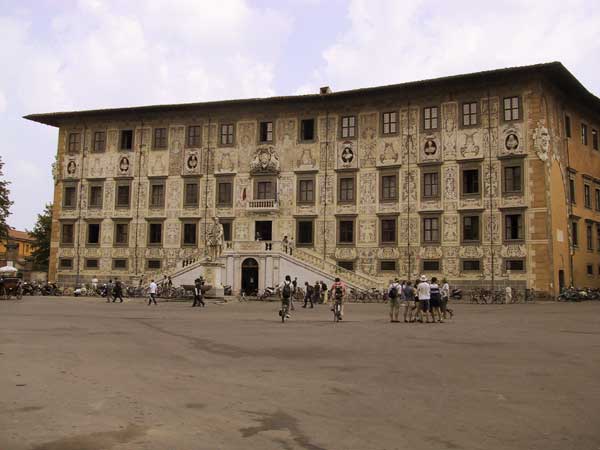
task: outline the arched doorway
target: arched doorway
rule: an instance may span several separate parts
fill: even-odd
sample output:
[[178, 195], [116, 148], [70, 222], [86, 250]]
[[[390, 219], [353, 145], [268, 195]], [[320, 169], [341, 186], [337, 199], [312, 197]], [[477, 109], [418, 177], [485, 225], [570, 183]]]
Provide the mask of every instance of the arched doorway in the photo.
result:
[[258, 263], [255, 259], [251, 258], [247, 258], [242, 262], [241, 271], [242, 282], [241, 283], [242, 291], [249, 295], [255, 294], [258, 290], [258, 285], [259, 267]]

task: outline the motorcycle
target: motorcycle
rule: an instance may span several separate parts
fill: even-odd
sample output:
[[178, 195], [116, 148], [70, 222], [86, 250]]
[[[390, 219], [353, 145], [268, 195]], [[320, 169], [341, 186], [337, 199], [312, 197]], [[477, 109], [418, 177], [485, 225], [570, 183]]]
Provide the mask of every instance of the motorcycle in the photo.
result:
[[266, 287], [262, 294], [260, 295], [259, 300], [264, 300], [272, 296], [276, 293], [276, 289], [272, 287]]
[[453, 299], [457, 300], [462, 299], [462, 290], [458, 288], [453, 288], [450, 295], [450, 298]]

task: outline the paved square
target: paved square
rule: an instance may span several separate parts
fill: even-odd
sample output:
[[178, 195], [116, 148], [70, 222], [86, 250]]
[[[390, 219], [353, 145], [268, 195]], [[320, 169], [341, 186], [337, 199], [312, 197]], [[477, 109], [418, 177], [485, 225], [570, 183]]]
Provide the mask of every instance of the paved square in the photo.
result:
[[102, 299], [26, 298], [21, 301], [0, 301], [0, 450], [261, 449], [483, 449], [600, 449], [600, 303], [511, 305], [455, 305], [457, 318], [445, 324], [390, 324], [386, 305], [348, 305], [345, 323], [333, 324], [328, 308], [320, 306], [312, 310], [298, 309], [289, 323], [279, 323], [276, 303], [233, 303], [192, 309], [189, 303], [165, 303], [149, 307], [140, 300], [128, 300], [123, 304], [106, 304]]

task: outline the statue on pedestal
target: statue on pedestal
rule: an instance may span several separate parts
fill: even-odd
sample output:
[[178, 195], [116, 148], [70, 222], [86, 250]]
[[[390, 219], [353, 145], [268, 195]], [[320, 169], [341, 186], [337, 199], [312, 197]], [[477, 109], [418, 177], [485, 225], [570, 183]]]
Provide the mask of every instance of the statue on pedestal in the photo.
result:
[[223, 244], [224, 234], [223, 227], [220, 223], [218, 218], [214, 216], [213, 222], [209, 231], [208, 235], [209, 257], [211, 260], [215, 260], [221, 255], [223, 248]]

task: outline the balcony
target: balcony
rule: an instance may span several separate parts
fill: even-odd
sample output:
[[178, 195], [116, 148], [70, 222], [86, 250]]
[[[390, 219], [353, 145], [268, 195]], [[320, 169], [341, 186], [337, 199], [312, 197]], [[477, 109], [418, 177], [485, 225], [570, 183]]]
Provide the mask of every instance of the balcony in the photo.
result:
[[279, 209], [278, 201], [274, 199], [262, 199], [260, 200], [249, 200], [247, 208], [249, 211], [275, 211]]

